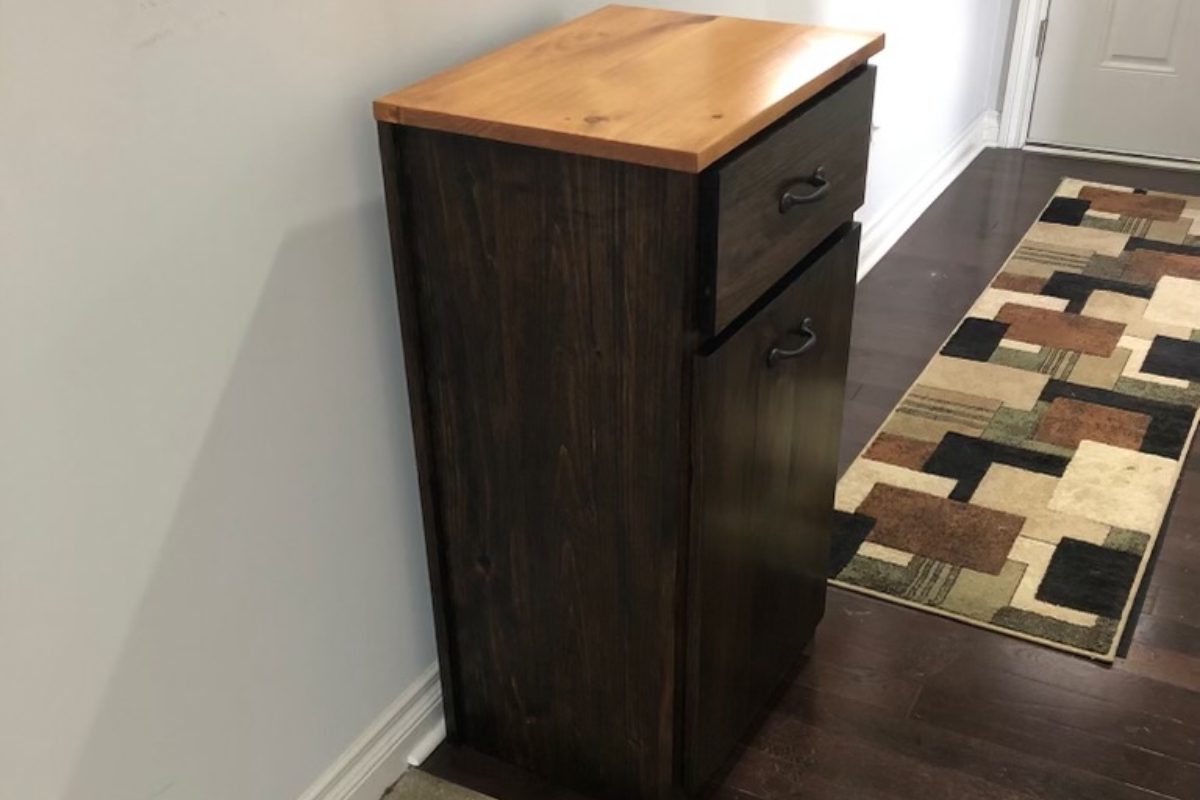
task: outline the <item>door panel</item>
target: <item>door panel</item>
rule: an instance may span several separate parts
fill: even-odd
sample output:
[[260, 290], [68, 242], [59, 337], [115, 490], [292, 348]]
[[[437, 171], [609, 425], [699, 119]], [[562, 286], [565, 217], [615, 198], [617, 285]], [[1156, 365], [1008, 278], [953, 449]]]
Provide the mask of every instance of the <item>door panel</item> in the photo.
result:
[[823, 613], [830, 531], [858, 249], [858, 230], [857, 225], [793, 278], [791, 283], [710, 355], [696, 357], [695, 392], [692, 541], [689, 559], [688, 662], [685, 707], [685, 770], [688, 787], [697, 789], [722, 765], [793, 668]]
[[1099, 66], [1105, 69], [1119, 69], [1137, 72], [1148, 72], [1159, 75], [1178, 74], [1176, 61], [1180, 40], [1180, 29], [1177, 24], [1183, 3], [1179, 0], [1116, 0], [1109, 18], [1104, 59]]
[[1029, 142], [1107, 151], [1200, 160], [1200, 47], [1200, 0], [1052, 0], [1029, 134]]

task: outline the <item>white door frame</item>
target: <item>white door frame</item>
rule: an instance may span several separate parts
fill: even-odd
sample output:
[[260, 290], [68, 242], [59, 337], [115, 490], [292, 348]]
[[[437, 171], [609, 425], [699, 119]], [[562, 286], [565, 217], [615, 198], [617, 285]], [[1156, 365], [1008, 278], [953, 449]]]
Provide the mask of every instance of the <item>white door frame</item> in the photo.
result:
[[1017, 12], [1000, 123], [999, 146], [1009, 148], [1020, 148], [1025, 146], [1031, 118], [1039, 63], [1037, 48], [1042, 21], [1048, 16], [1050, 0], [1018, 0]]

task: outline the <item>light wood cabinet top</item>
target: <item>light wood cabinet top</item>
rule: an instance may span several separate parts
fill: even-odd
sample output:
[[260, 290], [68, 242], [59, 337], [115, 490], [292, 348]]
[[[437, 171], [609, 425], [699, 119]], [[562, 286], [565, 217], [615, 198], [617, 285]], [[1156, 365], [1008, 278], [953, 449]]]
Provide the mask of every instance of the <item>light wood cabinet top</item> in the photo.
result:
[[883, 48], [883, 34], [613, 5], [552, 28], [378, 99], [373, 106], [377, 120], [697, 173], [858, 66]]

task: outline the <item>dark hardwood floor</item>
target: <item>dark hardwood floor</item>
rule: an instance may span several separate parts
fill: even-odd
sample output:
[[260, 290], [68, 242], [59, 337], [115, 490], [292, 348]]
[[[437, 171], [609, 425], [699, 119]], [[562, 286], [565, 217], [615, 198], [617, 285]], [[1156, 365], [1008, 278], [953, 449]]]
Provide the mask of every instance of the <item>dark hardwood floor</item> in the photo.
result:
[[[1092, 800], [1200, 797], [1200, 478], [1200, 463], [1189, 459], [1125, 655], [1112, 668], [935, 616], [831, 588], [826, 616], [795, 681], [714, 794], [715, 800], [876, 800], [881, 798]], [[999, 150], [986, 150], [943, 194], [858, 287], [840, 466], [847, 466], [1000, 267], [1064, 176], [1200, 195], [1200, 175]], [[425, 768], [504, 800], [566, 800], [572, 797], [481, 758], [442, 747]]]

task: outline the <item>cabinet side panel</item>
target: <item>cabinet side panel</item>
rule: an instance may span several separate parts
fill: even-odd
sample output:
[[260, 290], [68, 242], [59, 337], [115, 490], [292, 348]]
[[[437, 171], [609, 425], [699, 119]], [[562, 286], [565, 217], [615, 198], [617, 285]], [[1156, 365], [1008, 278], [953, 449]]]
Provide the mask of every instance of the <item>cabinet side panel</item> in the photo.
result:
[[415, 260], [414, 280], [429, 401], [441, 548], [456, 670], [459, 735], [462, 742], [571, 786], [612, 797], [665, 797], [674, 770], [677, 574], [683, 531], [687, 436], [683, 401], [695, 250], [696, 176], [416, 129], [407, 131], [403, 157]]
[[401, 153], [405, 142], [404, 129], [397, 125], [379, 123], [378, 133], [404, 357], [422, 514], [431, 591], [444, 711], [448, 736], [455, 739], [458, 731], [454, 671], [455, 662], [450, 634], [452, 623], [444, 585], [445, 565], [439, 544], [433, 445], [431, 441], [430, 416], [419, 314], [416, 298], [411, 223], [401, 175]]

